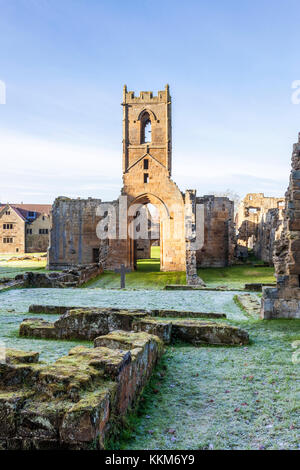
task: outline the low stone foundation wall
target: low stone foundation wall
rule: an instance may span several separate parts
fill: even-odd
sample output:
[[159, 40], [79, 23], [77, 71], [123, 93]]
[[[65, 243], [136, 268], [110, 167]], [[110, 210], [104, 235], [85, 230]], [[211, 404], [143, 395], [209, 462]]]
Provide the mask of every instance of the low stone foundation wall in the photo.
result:
[[8, 279], [0, 279], [0, 292], [19, 287], [23, 287], [24, 285], [24, 281], [20, 280]]
[[219, 323], [211, 321], [180, 319], [155, 318], [148, 316], [145, 312], [121, 310], [94, 308], [79, 308], [81, 309], [68, 310], [54, 323], [37, 318], [26, 319], [21, 323], [19, 332], [20, 336], [27, 337], [59, 339], [72, 339], [93, 340], [98, 336], [105, 335], [115, 330], [134, 331], [139, 332], [143, 331], [157, 336], [166, 343], [170, 343], [172, 339], [178, 339], [196, 344], [198, 342], [202, 342], [210, 344], [245, 344], [249, 342], [248, 332], [224, 323]]
[[248, 291], [262, 292], [262, 288], [265, 287], [276, 287], [276, 283], [248, 283], [247, 285], [246, 283], [244, 288], [247, 292]]
[[163, 352], [163, 345], [159, 338], [146, 333], [120, 332], [116, 331], [106, 337], [102, 336], [98, 341], [99, 345], [94, 348], [79, 346], [70, 350], [68, 356], [62, 357], [52, 364], [46, 365], [38, 363], [38, 354], [10, 350], [4, 363], [0, 363], [0, 449], [16, 450], [39, 449], [103, 449], [112, 429], [117, 429], [128, 409], [134, 406], [156, 363]]
[[103, 273], [103, 268], [101, 264], [90, 264], [92, 265], [80, 266], [58, 272], [42, 273], [36, 272], [26, 272], [25, 274], [16, 276], [16, 280], [23, 281], [25, 287], [36, 288], [55, 288], [78, 287]]
[[[90, 309], [97, 309], [97, 311], [110, 312], [125, 312], [133, 314], [137, 312], [140, 313], [144, 313], [150, 316], [157, 317], [169, 317], [171, 318], [176, 317], [185, 318], [183, 317], [194, 318], [226, 318], [226, 313], [221, 313], [180, 311], [176, 310], [156, 309], [149, 309], [151, 310], [143, 309], [126, 309], [126, 310], [119, 308], [106, 308], [90, 307]], [[70, 310], [76, 309], [80, 309], [82, 307], [76, 306], [70, 307], [66, 306], [42, 305], [32, 304], [28, 308], [29, 313], [40, 314], [57, 314], [61, 315], [65, 313]]]
[[25, 319], [21, 324], [19, 334], [24, 337], [50, 338], [65, 339], [93, 340], [100, 335], [105, 335], [114, 330], [120, 330], [131, 331], [133, 322], [139, 318], [146, 317], [146, 313], [138, 313], [140, 312], [131, 313], [124, 311], [112, 311], [108, 309], [103, 309], [81, 308], [79, 309], [69, 310], [56, 321], [53, 323], [36, 318]]
[[243, 294], [239, 295], [235, 295], [234, 300], [239, 307], [249, 316], [255, 318], [259, 318], [260, 315], [261, 305], [260, 299], [254, 294]]
[[201, 344], [224, 345], [240, 345], [249, 343], [249, 336], [247, 332], [237, 327], [235, 327], [221, 323], [208, 322], [192, 320], [188, 321], [188, 320], [181, 321], [176, 319], [172, 324], [172, 334], [173, 338], [196, 345]]

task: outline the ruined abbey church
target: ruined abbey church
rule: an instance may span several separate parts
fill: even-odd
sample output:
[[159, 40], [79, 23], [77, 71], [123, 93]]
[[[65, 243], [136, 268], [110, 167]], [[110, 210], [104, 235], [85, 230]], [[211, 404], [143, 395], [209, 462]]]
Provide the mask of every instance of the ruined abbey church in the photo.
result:
[[[105, 268], [111, 270], [118, 268], [123, 264], [130, 269], [135, 269], [137, 258], [150, 258], [149, 249], [152, 243], [160, 245], [160, 262], [162, 271], [186, 271], [189, 283], [197, 283], [196, 267], [220, 267], [229, 265], [233, 262], [235, 241], [234, 224], [234, 204], [226, 197], [217, 197], [209, 195], [198, 197], [195, 190], [181, 191], [171, 177], [172, 171], [172, 139], [171, 98], [168, 84], [165, 89], [156, 95], [149, 91], [141, 93], [137, 96], [124, 85], [122, 106], [123, 110], [123, 185], [118, 201], [104, 202], [100, 199], [72, 199], [65, 197], [58, 197], [53, 204], [48, 264], [50, 269], [68, 268], [70, 266], [102, 262]], [[146, 214], [149, 237], [143, 230], [139, 236], [140, 214]], [[106, 237], [99, 237], [99, 226], [110, 225]], [[124, 229], [124, 209], [126, 214], [126, 221]], [[155, 224], [157, 228], [154, 235], [152, 229]], [[155, 207], [156, 217], [151, 209]], [[109, 210], [113, 207], [113, 213]]]

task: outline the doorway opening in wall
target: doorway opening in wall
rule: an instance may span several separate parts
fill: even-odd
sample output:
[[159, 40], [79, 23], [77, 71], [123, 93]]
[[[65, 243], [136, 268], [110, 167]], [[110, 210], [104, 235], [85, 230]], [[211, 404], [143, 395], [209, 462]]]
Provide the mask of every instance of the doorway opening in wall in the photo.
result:
[[99, 263], [100, 253], [100, 252], [99, 248], [93, 248], [93, 263]]
[[157, 207], [150, 203], [148, 203], [141, 206], [141, 210], [143, 210], [148, 223], [148, 239], [139, 239], [135, 241], [135, 264], [137, 271], [144, 272], [160, 272], [160, 215]]

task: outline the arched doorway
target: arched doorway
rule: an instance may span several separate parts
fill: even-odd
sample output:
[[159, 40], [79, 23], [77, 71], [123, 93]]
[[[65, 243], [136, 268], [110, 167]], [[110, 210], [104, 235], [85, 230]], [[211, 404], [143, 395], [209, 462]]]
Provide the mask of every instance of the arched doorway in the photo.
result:
[[146, 272], [155, 272], [160, 271], [160, 216], [159, 211], [155, 205], [150, 203], [141, 205], [138, 211], [139, 213], [144, 212], [141, 219], [137, 223], [144, 223], [146, 229], [144, 235], [142, 231], [140, 238], [136, 239], [134, 244], [135, 250], [134, 254], [135, 262], [135, 270]]
[[[164, 250], [170, 217], [169, 211], [165, 203], [155, 195], [147, 193], [139, 196], [131, 201], [128, 210], [129, 242], [130, 263], [133, 268], [137, 269], [139, 265], [139, 260], [147, 260], [152, 266], [152, 269], [149, 265], [149, 270], [158, 271], [158, 267], [163, 271], [165, 267], [165, 252]], [[156, 258], [155, 262], [149, 261]], [[145, 270], [148, 268], [145, 265]]]

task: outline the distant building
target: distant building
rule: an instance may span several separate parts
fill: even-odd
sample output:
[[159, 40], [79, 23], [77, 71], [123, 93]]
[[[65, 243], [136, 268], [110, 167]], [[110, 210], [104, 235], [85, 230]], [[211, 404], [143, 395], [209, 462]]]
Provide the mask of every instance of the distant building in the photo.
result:
[[49, 245], [49, 239], [51, 220], [50, 212], [52, 207], [51, 205], [31, 204], [11, 204], [0, 204], [0, 253], [23, 253], [46, 252]]

